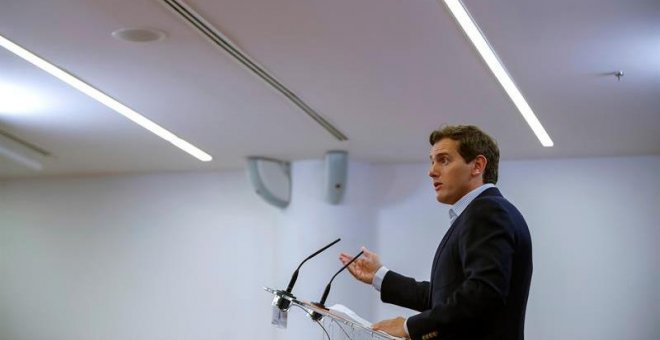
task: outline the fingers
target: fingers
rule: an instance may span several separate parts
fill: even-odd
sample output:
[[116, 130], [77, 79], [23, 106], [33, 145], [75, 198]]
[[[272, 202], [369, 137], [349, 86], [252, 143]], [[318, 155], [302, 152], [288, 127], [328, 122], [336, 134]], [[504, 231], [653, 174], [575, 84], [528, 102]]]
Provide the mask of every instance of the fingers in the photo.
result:
[[[361, 249], [364, 252], [362, 256], [355, 261], [350, 267], [358, 267], [371, 266], [371, 264], [378, 266], [380, 262], [377, 254], [367, 249], [366, 247], [362, 246]], [[354, 256], [345, 252], [341, 252], [339, 256], [339, 260], [345, 265], [352, 260]]]
[[364, 253], [363, 252], [363, 257], [366, 259], [370, 260], [377, 259], [378, 257], [378, 255], [370, 250], [363, 246], [361, 249]]
[[348, 259], [348, 260], [352, 259], [353, 256], [350, 254], [343, 252], [341, 253], [340, 254], [340, 259]]
[[[346, 253], [341, 253], [339, 257], [340, 262], [345, 265], [354, 257]], [[348, 266], [347, 268], [352, 275], [357, 278], [358, 278], [359, 274], [356, 270], [356, 264], [355, 262]]]
[[354, 256], [342, 252], [339, 257], [339, 259], [344, 265], [348, 263], [353, 257]]
[[406, 319], [402, 317], [399, 317], [391, 319], [383, 320], [379, 322], [373, 324], [371, 328], [376, 331], [382, 331], [396, 337], [403, 337], [407, 338], [408, 336], [405, 331], [405, 327], [404, 325]]
[[[344, 252], [342, 252], [339, 257], [340, 261], [344, 264], [348, 263], [348, 262], [354, 258], [354, 255], [349, 254]], [[369, 259], [369, 257], [365, 257], [366, 253], [356, 260], [357, 263], [363, 259]]]

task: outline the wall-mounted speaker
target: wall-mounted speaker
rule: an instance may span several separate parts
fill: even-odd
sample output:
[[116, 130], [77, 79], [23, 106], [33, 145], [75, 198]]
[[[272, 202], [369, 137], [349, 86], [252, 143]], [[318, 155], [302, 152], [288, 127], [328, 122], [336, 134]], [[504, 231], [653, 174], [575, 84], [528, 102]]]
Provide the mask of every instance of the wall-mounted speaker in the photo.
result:
[[326, 194], [325, 197], [327, 202], [331, 204], [339, 204], [343, 197], [346, 189], [348, 160], [348, 153], [345, 151], [328, 151], [325, 156], [325, 190]]
[[284, 208], [288, 206], [291, 198], [291, 187], [290, 166], [289, 162], [269, 158], [257, 157], [249, 157], [247, 160], [247, 166], [248, 176], [257, 194], [269, 203], [280, 208]]

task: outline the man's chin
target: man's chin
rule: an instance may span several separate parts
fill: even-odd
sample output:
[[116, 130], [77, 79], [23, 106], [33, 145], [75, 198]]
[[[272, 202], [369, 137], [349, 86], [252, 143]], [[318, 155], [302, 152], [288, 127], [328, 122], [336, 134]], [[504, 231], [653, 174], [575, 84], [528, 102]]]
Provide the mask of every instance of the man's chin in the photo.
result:
[[452, 198], [442, 194], [438, 193], [436, 196], [437, 201], [443, 204], [449, 205], [453, 205], [457, 200], [453, 199]]
[[443, 204], [450, 204], [446, 202], [448, 202], [448, 198], [442, 195], [438, 194], [436, 197], [437, 201]]

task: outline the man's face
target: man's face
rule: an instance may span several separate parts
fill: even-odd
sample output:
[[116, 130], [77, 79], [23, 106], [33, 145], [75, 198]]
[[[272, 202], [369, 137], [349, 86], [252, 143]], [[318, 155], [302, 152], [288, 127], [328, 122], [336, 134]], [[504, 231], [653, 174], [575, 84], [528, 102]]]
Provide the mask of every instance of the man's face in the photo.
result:
[[438, 201], [442, 203], [452, 205], [466, 194], [480, 185], [475, 182], [475, 161], [467, 163], [465, 161], [458, 151], [459, 142], [448, 138], [443, 138], [432, 146], [430, 154], [431, 165], [429, 171], [429, 176], [432, 178]]

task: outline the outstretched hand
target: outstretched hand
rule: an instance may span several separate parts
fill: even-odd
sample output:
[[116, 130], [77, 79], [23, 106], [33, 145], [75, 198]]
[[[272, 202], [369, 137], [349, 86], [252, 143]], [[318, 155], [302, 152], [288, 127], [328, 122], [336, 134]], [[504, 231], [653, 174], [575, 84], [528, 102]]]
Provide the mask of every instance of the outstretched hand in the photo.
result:
[[[375, 274], [382, 265], [377, 254], [369, 251], [366, 247], [362, 247], [363, 255], [346, 268], [358, 280], [371, 285]], [[339, 260], [345, 265], [353, 258], [353, 256], [343, 252], [339, 255]]]

